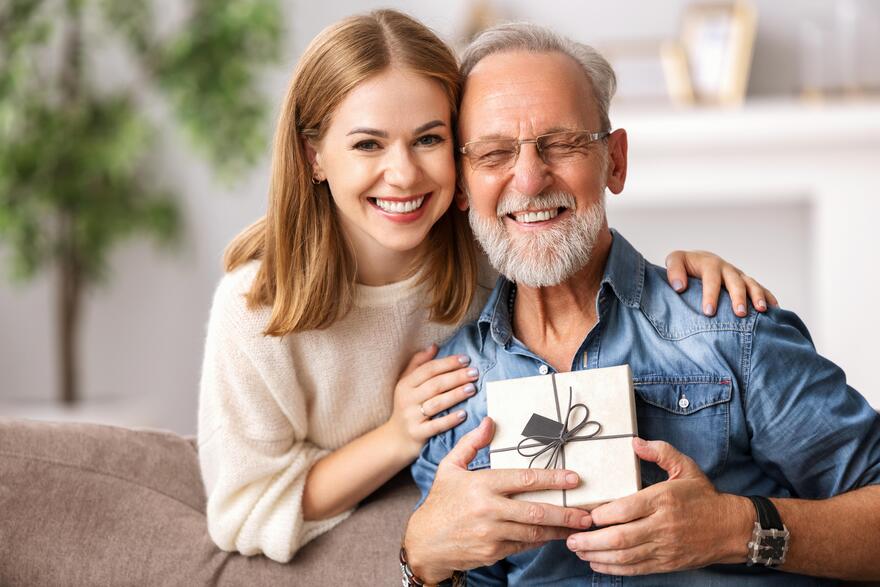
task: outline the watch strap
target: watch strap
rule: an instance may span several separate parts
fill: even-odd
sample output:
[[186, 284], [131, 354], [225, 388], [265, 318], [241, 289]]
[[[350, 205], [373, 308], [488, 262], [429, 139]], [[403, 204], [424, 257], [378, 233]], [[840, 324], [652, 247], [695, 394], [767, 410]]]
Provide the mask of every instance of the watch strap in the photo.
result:
[[783, 523], [780, 515], [777, 509], [770, 499], [762, 496], [748, 496], [752, 502], [756, 510], [759, 523], [762, 529], [766, 530], [775, 529], [780, 531], [784, 529]]
[[[401, 546], [399, 556], [399, 560], [402, 577], [402, 587], [427, 587], [434, 584], [426, 583], [413, 572], [408, 562], [405, 548]], [[462, 571], [454, 571], [451, 577], [437, 583], [437, 587], [465, 587], [467, 574]]]

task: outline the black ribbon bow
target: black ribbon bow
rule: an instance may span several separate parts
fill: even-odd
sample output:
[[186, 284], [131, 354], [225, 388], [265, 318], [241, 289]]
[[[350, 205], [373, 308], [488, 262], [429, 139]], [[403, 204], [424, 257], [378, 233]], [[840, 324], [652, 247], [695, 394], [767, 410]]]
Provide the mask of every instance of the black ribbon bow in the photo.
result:
[[[545, 453], [549, 453], [544, 469], [558, 468], [561, 460], [561, 468], [565, 468], [565, 459], [564, 448], [567, 443], [579, 440], [585, 440], [596, 436], [603, 430], [600, 422], [589, 420], [589, 408], [583, 403], [572, 404], [573, 398], [573, 390], [569, 386], [569, 396], [568, 409], [563, 420], [560, 415], [554, 377], [554, 394], [557, 399], [557, 413], [558, 421], [534, 413], [521, 433], [525, 438], [518, 443], [516, 450], [522, 456], [527, 458], [531, 457], [529, 468]], [[579, 407], [585, 411], [580, 421], [574, 427], [569, 427], [573, 415]], [[585, 434], [578, 436], [579, 432], [592, 424], [596, 428]], [[538, 450], [523, 450], [533, 448]]]

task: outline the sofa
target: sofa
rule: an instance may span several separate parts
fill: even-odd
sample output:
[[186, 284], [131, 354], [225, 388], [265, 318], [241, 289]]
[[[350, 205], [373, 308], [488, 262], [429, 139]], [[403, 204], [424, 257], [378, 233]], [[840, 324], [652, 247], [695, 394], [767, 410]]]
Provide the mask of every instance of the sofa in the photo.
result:
[[[109, 586], [237, 586], [290, 585], [300, 587], [345, 585], [356, 586], [400, 585], [398, 551], [405, 524], [418, 499], [418, 490], [406, 470], [362, 503], [351, 517], [304, 547], [290, 563], [280, 564], [262, 556], [248, 557], [219, 550], [207, 534], [205, 515], [206, 500], [199, 470], [195, 439], [157, 430], [124, 428], [95, 424], [54, 423], [0, 418], [0, 587]], [[844, 583], [840, 585], [879, 585], [875, 582]]]
[[0, 585], [7, 587], [78, 586], [110, 586], [293, 585], [297, 586], [362, 585], [399, 585], [398, 552], [404, 525], [418, 498], [418, 491], [407, 471], [401, 474], [364, 502], [350, 518], [305, 546], [289, 564], [280, 564], [262, 556], [248, 557], [219, 550], [207, 534], [205, 515], [206, 498], [200, 474], [194, 438], [148, 429], [130, 429], [94, 424], [41, 422], [0, 418]]

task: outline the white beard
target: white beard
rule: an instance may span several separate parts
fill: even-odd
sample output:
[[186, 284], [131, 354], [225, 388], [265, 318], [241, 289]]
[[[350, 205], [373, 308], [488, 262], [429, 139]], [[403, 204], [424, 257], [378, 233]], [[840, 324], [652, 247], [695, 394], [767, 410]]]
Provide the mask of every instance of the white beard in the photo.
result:
[[[605, 195], [604, 190], [601, 199], [584, 211], [576, 211], [576, 201], [573, 195], [565, 192], [552, 192], [535, 197], [509, 196], [499, 203], [496, 218], [485, 218], [478, 215], [472, 205], [469, 211], [469, 221], [475, 235], [488, 256], [493, 267], [511, 281], [531, 287], [546, 287], [563, 283], [588, 264], [599, 236], [606, 225], [605, 206]], [[536, 231], [525, 232], [513, 235], [508, 232], [503, 220], [507, 214], [528, 209], [544, 209], [564, 206], [569, 209], [568, 217], [554, 222], [552, 226]]]

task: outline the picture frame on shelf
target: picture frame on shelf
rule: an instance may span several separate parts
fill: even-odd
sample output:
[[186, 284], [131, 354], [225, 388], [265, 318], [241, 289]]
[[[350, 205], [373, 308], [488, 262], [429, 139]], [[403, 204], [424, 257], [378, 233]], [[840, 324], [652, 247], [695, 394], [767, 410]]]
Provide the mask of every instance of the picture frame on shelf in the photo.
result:
[[686, 8], [682, 20], [679, 57], [669, 57], [673, 62], [678, 61], [678, 69], [686, 68], [694, 101], [699, 104], [740, 105], [745, 99], [756, 34], [757, 12], [753, 4], [747, 0], [738, 0], [731, 3], [695, 4]]
[[736, 106], [745, 100], [756, 34], [757, 12], [750, 0], [737, 0], [733, 2], [695, 4], [685, 8], [681, 18], [679, 38], [659, 40], [621, 41], [603, 44], [600, 48], [612, 64], [618, 76], [618, 98], [625, 102], [650, 102], [667, 101], [680, 106], [705, 105]]

